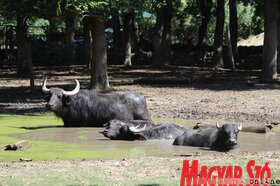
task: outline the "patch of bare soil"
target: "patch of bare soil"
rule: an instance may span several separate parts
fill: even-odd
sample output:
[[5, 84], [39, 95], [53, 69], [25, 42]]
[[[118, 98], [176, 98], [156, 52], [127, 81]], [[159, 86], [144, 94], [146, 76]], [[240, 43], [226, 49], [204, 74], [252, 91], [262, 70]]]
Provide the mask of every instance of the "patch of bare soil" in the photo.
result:
[[[260, 71], [239, 71], [234, 75], [228, 70], [206, 68], [190, 67], [173, 67], [155, 68], [143, 66], [139, 67], [125, 68], [121, 66], [111, 66], [109, 69], [109, 77], [112, 88], [119, 90], [133, 90], [141, 93], [146, 96], [149, 110], [152, 117], [178, 118], [200, 120], [208, 120], [249, 123], [278, 123], [280, 120], [280, 105], [276, 103], [280, 100], [280, 86], [278, 81], [268, 84], [261, 83], [258, 78]], [[1, 69], [0, 82], [0, 113], [25, 114], [42, 113], [47, 112], [45, 106], [44, 95], [40, 90], [41, 83], [45, 77], [49, 77], [48, 87], [57, 86], [70, 90], [74, 88], [75, 84], [73, 80], [78, 79], [81, 83], [82, 88], [87, 88], [90, 80], [90, 71], [84, 66], [74, 66], [72, 67], [39, 67], [35, 68], [37, 91], [32, 93], [28, 91], [28, 79], [20, 78], [17, 77], [14, 69], [5, 68]]]
[[264, 33], [260, 33], [260, 34], [253, 36], [248, 37], [250, 38], [240, 40], [238, 43], [238, 46], [259, 46], [263, 45], [264, 39]]

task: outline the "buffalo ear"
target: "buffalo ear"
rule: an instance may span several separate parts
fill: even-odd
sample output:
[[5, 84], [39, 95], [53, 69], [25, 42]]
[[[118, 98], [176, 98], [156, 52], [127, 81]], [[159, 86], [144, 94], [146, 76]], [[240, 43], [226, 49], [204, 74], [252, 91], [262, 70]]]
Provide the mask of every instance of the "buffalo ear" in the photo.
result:
[[71, 100], [69, 99], [72, 99], [68, 96], [66, 96], [64, 95], [62, 99], [62, 101], [63, 105], [68, 106], [70, 106]]
[[127, 133], [129, 129], [127, 125], [125, 125], [120, 128], [120, 132], [125, 133]]

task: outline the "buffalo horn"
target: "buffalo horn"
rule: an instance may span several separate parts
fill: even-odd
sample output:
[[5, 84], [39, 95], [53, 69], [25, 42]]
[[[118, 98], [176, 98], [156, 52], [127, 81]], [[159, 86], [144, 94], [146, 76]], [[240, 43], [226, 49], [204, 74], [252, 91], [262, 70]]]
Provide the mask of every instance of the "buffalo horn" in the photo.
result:
[[221, 126], [217, 123], [219, 122], [216, 122], [216, 126], [217, 128], [221, 128]]
[[122, 125], [126, 125], [126, 124], [120, 121], [119, 120], [119, 124]]
[[135, 127], [136, 126], [131, 126], [130, 125], [129, 130], [135, 133], [138, 133], [144, 131], [146, 127], [146, 124], [144, 125], [145, 126], [139, 129], [138, 127], [140, 126], [140, 124], [138, 125]]
[[242, 125], [241, 123], [238, 127], [238, 130], [241, 131], [242, 129]]
[[46, 93], [50, 92], [50, 88], [49, 90], [46, 86], [47, 78], [43, 81], [42, 90], [42, 91]]
[[78, 93], [80, 89], [80, 84], [78, 80], [76, 79], [75, 78], [76, 84], [76, 85], [75, 89], [71, 91], [67, 91], [63, 90], [63, 95], [69, 96], [74, 95]]

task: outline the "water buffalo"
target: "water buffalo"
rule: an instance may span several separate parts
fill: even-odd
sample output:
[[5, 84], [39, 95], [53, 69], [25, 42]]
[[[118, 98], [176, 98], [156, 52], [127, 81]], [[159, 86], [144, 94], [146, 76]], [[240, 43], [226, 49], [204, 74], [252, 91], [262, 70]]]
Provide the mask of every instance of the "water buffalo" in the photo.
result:
[[113, 91], [104, 93], [93, 90], [80, 89], [80, 85], [78, 80], [76, 80], [76, 88], [72, 91], [66, 91], [60, 88], [52, 88], [48, 89], [46, 86], [47, 78], [43, 83], [42, 88], [43, 92], [48, 93], [47, 101], [47, 107], [55, 113], [58, 117], [62, 118], [65, 127], [102, 127], [104, 124], [113, 119], [116, 119], [124, 121], [127, 120], [151, 120], [147, 109], [146, 100], [144, 96], [138, 93], [131, 91]]
[[174, 139], [178, 136], [184, 133], [185, 130], [186, 129], [173, 123], [169, 123], [169, 122], [158, 124], [156, 125], [150, 122], [148, 123], [141, 121], [140, 123], [139, 121], [135, 122], [136, 121], [128, 122], [124, 122], [117, 120], [112, 120], [105, 124], [106, 129], [102, 132], [101, 133], [106, 137], [111, 139], [112, 140], [131, 140], [129, 141], [138, 140], [159, 139]]
[[173, 145], [191, 146], [202, 147], [206, 147], [219, 150], [226, 151], [230, 150], [231, 149], [238, 149], [239, 147], [238, 143], [237, 142], [238, 133], [242, 130], [242, 125], [230, 124], [225, 124], [221, 126], [220, 127], [217, 123], [216, 127], [211, 127], [200, 130], [189, 130], [184, 133], [180, 136], [177, 137], [174, 142]]

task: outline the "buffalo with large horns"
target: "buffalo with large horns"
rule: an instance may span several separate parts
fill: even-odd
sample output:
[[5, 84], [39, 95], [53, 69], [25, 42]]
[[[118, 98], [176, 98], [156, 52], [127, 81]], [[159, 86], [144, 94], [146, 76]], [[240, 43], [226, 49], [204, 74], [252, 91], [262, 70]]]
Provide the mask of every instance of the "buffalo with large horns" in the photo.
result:
[[80, 89], [80, 85], [78, 80], [76, 80], [76, 88], [71, 91], [66, 91], [61, 88], [47, 88], [46, 84], [48, 79], [45, 79], [43, 83], [42, 88], [43, 92], [48, 93], [47, 101], [47, 107], [55, 113], [58, 117], [62, 118], [65, 127], [102, 127], [104, 124], [113, 119], [117, 119], [122, 121], [135, 120], [150, 120], [150, 117], [147, 108], [146, 100], [144, 96], [138, 93], [131, 91], [112, 91], [104, 93], [98, 91], [92, 90]]

